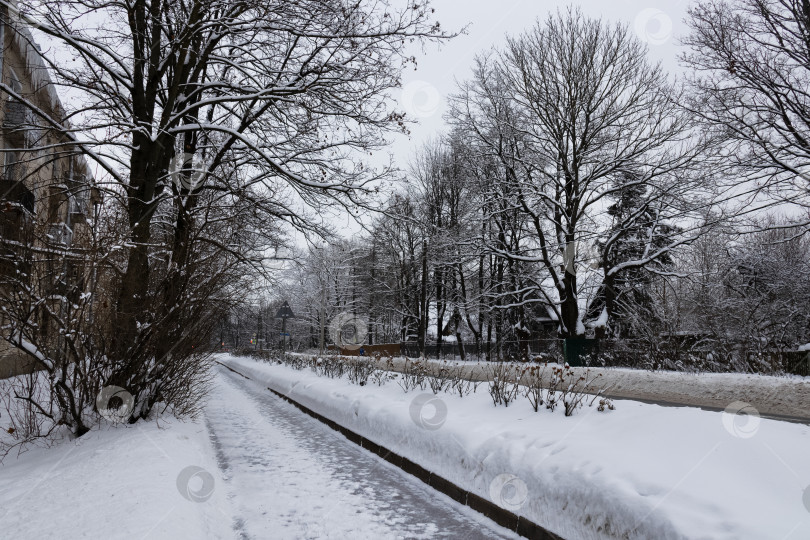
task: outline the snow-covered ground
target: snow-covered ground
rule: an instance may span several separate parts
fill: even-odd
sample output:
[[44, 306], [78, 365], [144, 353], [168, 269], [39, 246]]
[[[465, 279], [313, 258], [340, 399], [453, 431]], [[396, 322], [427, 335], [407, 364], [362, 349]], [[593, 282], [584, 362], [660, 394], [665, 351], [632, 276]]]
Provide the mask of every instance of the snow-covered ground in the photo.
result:
[[428, 487], [267, 391], [265, 387], [221, 368], [201, 419], [195, 422], [164, 421], [96, 429], [75, 441], [61, 441], [51, 448], [38, 448], [8, 456], [0, 467], [0, 538], [17, 540], [51, 538], [196, 540], [206, 538], [299, 539], [370, 539], [422, 538], [513, 539], [517, 536]]
[[533, 412], [523, 398], [508, 408], [494, 408], [484, 386], [466, 398], [417, 391], [405, 394], [397, 384], [357, 386], [280, 366], [225, 356], [219, 359], [253, 378], [249, 381], [223, 368], [217, 377], [203, 417], [198, 421], [167, 420], [95, 429], [81, 438], [8, 456], [0, 466], [0, 538], [435, 538], [514, 538], [510, 533], [429, 488], [272, 395], [265, 387], [271, 386], [349, 428], [465, 488], [568, 538], [771, 538], [793, 540], [810, 538], [810, 426], [683, 408], [667, 408], [619, 400], [616, 411], [603, 413], [587, 408], [566, 419], [560, 410]]
[[133, 426], [121, 425], [94, 430], [73, 441], [63, 441], [50, 448], [34, 448], [20, 455], [10, 454], [0, 466], [0, 538], [17, 540], [49, 538], [58, 539], [234, 538], [232, 513], [226, 491], [219, 488], [223, 483], [205, 425], [199, 422], [162, 421], [158, 423], [141, 422]]
[[568, 419], [559, 410], [534, 413], [524, 399], [507, 408], [494, 407], [484, 387], [464, 399], [444, 394], [405, 393], [392, 381], [383, 387], [350, 385], [346, 380], [321, 378], [314, 373], [227, 356], [222, 360], [261, 383], [285, 394], [329, 418], [439, 474], [453, 482], [534, 521], [567, 538], [617, 538], [810, 539], [810, 426], [690, 408], [670, 408], [630, 401], [617, 401], [617, 411], [602, 413], [587, 407]]
[[[600, 375], [595, 387], [616, 398], [628, 399], [720, 409], [724, 409], [731, 403], [741, 400], [751, 404], [763, 416], [789, 417], [795, 419], [803, 419], [810, 423], [810, 378], [797, 376], [772, 376], [738, 373], [693, 373], [662, 371], [655, 372], [625, 368], [589, 368], [591, 375]], [[490, 379], [494, 363], [427, 360], [432, 364], [461, 365], [470, 378], [481, 381]], [[399, 371], [405, 362], [406, 358], [394, 358], [390, 367]], [[573, 368], [576, 373], [584, 374], [587, 368]], [[386, 360], [381, 360], [380, 367], [389, 367]]]

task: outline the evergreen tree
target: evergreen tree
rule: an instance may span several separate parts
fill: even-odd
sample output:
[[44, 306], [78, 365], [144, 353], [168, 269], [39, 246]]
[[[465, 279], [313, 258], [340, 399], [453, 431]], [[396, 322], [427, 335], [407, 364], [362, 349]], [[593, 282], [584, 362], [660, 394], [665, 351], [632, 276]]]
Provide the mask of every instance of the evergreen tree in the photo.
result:
[[663, 271], [672, 264], [672, 254], [667, 252], [649, 262], [644, 262], [652, 254], [671, 244], [673, 237], [679, 232], [677, 228], [660, 220], [660, 214], [654, 206], [654, 199], [648, 196], [649, 187], [639, 180], [639, 176], [631, 172], [623, 172], [615, 181], [610, 197], [614, 202], [607, 208], [607, 215], [613, 219], [604, 239], [598, 243], [604, 277], [596, 296], [589, 306], [586, 318], [591, 320], [593, 325], [606, 318], [600, 317], [605, 310], [611, 326], [610, 333], [618, 337], [628, 337], [634, 334], [633, 325], [643, 319], [646, 325], [654, 324], [659, 318], [651, 290], [651, 285], [657, 271]]

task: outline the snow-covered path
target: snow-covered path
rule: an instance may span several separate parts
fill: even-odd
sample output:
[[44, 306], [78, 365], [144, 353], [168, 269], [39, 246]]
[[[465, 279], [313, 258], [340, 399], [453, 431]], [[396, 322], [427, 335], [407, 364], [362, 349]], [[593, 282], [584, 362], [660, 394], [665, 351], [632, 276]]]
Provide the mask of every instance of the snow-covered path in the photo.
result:
[[236, 517], [238, 533], [247, 538], [517, 538], [513, 534], [437, 492], [372, 454], [358, 447], [318, 421], [307, 416], [252, 381], [221, 368], [220, 374], [206, 409], [206, 418]]

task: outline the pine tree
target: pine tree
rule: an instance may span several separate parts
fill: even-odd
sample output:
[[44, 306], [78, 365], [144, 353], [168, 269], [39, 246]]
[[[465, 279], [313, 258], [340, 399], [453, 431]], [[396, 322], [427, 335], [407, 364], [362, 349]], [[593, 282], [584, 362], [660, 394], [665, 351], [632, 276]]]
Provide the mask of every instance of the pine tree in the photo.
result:
[[[613, 220], [603, 240], [598, 242], [604, 278], [595, 299], [589, 306], [586, 318], [595, 322], [606, 309], [612, 335], [619, 337], [628, 337], [633, 334], [633, 325], [642, 320], [648, 325], [655, 322], [658, 317], [655, 302], [651, 295], [650, 288], [656, 271], [665, 269], [672, 264], [672, 255], [668, 252], [649, 263], [641, 264], [650, 253], [654, 253], [670, 244], [674, 235], [678, 232], [677, 228], [660, 221], [658, 211], [653, 207], [652, 198], [648, 197], [649, 186], [638, 180], [638, 176], [631, 172], [624, 172], [615, 181], [610, 198], [614, 201], [607, 209], [607, 213]], [[618, 272], [610, 269], [621, 268]]]

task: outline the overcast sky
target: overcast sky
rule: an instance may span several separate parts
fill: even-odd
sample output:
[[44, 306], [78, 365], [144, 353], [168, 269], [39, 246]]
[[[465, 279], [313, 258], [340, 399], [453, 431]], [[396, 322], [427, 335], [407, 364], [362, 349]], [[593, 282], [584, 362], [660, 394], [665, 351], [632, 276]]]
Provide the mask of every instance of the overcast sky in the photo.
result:
[[467, 33], [438, 46], [430, 44], [423, 53], [420, 48], [413, 51], [419, 61], [417, 70], [410, 69], [403, 75], [403, 89], [399, 97], [400, 107], [419, 120], [421, 125], [411, 127], [411, 137], [397, 136], [391, 150], [398, 166], [405, 168], [414, 150], [425, 141], [443, 130], [443, 115], [446, 109], [446, 96], [455, 92], [456, 83], [469, 77], [474, 56], [479, 52], [503, 44], [506, 34], [517, 34], [532, 26], [538, 18], [545, 19], [548, 14], [569, 5], [579, 6], [586, 15], [625, 23], [643, 40], [648, 44], [651, 58], [662, 63], [667, 71], [678, 73], [679, 38], [687, 31], [683, 20], [691, 0], [582, 0], [568, 3], [549, 0], [431, 0], [438, 20], [446, 30], [457, 30], [467, 26]]

